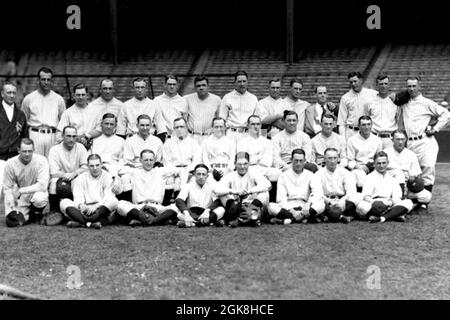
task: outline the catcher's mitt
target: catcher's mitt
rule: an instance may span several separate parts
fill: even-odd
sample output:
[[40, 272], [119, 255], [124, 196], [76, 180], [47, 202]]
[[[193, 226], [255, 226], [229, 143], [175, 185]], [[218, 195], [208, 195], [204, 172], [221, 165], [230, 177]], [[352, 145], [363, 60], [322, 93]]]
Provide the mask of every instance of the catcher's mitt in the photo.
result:
[[424, 190], [424, 182], [423, 178], [419, 177], [417, 177], [413, 180], [409, 180], [407, 183], [407, 187], [410, 192], [414, 193], [418, 193]]
[[382, 216], [389, 208], [388, 206], [381, 201], [374, 201], [372, 205], [371, 211], [371, 215], [378, 216]]
[[410, 100], [410, 96], [408, 90], [402, 90], [397, 93], [396, 92], [395, 98], [393, 102], [398, 106], [401, 106], [405, 104]]
[[158, 212], [156, 208], [152, 206], [148, 205], [145, 205], [142, 209], [142, 211], [151, 215], [154, 217], [156, 217], [158, 214]]
[[240, 214], [238, 219], [241, 224], [253, 223], [257, 223], [261, 218], [261, 208], [258, 207], [250, 203], [245, 203], [243, 204], [242, 205], [242, 209], [243, 209]]

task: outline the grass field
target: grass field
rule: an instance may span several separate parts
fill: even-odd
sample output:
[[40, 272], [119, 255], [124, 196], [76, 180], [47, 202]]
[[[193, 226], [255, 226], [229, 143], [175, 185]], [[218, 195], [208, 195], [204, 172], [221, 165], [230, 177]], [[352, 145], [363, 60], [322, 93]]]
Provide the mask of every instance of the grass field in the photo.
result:
[[[131, 228], [124, 226], [106, 227], [102, 230], [68, 229], [63, 226], [47, 227], [32, 225], [17, 229], [6, 229], [3, 216], [0, 220], [0, 283], [7, 284], [47, 299], [446, 299], [450, 299], [450, 250], [449, 241], [450, 219], [450, 165], [438, 165], [438, 178], [429, 215], [413, 215], [407, 223], [370, 224], [363, 222], [353, 222], [347, 225], [339, 224], [264, 226], [257, 228], [220, 228], [180, 229], [176, 227]], [[80, 289], [69, 289], [67, 285], [69, 275], [66, 271], [71, 264], [80, 267], [82, 285]], [[366, 282], [368, 277], [367, 268], [372, 265], [380, 267], [381, 289], [367, 289]]]

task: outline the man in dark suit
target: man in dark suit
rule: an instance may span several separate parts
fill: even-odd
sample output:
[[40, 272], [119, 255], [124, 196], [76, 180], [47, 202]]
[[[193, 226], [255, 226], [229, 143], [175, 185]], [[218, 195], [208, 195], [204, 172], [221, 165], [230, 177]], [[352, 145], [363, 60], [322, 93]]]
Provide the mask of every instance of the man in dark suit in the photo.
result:
[[315, 91], [317, 100], [316, 103], [312, 104], [308, 106], [305, 112], [305, 132], [312, 138], [321, 131], [321, 119], [323, 113], [332, 114], [336, 117], [338, 113], [338, 109], [336, 105], [332, 102], [328, 102], [328, 95], [326, 86], [317, 86]]

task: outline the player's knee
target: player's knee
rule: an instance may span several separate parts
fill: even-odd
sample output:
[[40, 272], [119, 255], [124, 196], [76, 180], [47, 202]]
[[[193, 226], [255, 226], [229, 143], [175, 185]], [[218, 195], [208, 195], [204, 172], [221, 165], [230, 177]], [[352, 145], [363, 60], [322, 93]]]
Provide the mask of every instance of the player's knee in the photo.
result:
[[68, 207], [74, 207], [75, 205], [73, 201], [69, 199], [66, 198], [61, 200], [59, 205], [61, 213], [64, 213], [62, 214], [66, 215], [66, 211]]
[[119, 201], [118, 200], [116, 197], [112, 196], [107, 199], [106, 199], [105, 203], [105, 207], [106, 207], [111, 211], [117, 210]]
[[358, 205], [356, 209], [356, 213], [357, 213], [359, 217], [363, 218], [367, 216], [368, 212], [370, 211], [372, 206], [371, 203], [370, 203], [366, 201], [361, 201]]
[[414, 207], [414, 203], [409, 199], [403, 199], [405, 200], [401, 200], [398, 204], [395, 205], [399, 205], [405, 207], [407, 210], [407, 212], [413, 211], [412, 210]]
[[47, 192], [36, 192], [33, 196], [31, 200], [31, 202], [33, 205], [35, 207], [39, 209], [43, 208], [47, 205], [49, 200]]
[[129, 211], [130, 212], [133, 208], [134, 210], [134, 206], [133, 204], [129, 202], [124, 200], [120, 200], [117, 204], [117, 213], [121, 216], [126, 217]]
[[211, 211], [214, 212], [216, 214], [217, 218], [217, 220], [219, 220], [223, 217], [225, 212], [225, 208], [221, 206], [222, 207], [218, 207]]
[[323, 213], [325, 210], [325, 205], [324, 201], [317, 201], [311, 204], [311, 208], [313, 209], [319, 214]]

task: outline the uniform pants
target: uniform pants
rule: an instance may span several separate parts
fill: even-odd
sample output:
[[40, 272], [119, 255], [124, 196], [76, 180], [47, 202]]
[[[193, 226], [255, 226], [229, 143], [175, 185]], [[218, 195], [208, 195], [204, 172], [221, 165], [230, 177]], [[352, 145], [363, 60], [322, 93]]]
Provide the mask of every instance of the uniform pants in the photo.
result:
[[[362, 200], [358, 205], [356, 211], [358, 215], [362, 218], [366, 217], [369, 212], [372, 208], [372, 203], [365, 200]], [[398, 206], [402, 206], [406, 208], [408, 213], [412, 210], [414, 206], [413, 202], [409, 199], [403, 199], [405, 200], [400, 200], [394, 203], [392, 207]], [[378, 198], [373, 200], [376, 201], [380, 201], [388, 205], [390, 199], [384, 198]]]
[[[97, 204], [101, 206], [105, 206], [108, 210], [112, 212], [116, 210], [117, 210], [119, 201], [118, 201], [116, 197], [112, 196], [108, 196], [110, 197], [106, 197], [97, 203]], [[62, 199], [60, 203], [60, 209], [63, 214], [67, 217], [68, 217], [66, 212], [67, 208], [71, 207], [75, 207], [76, 208], [75, 204], [72, 200], [65, 198], [67, 199]]]
[[[306, 202], [302, 200], [288, 200], [288, 202], [287, 203], [283, 205], [279, 203], [269, 203], [268, 208], [268, 212], [270, 216], [275, 217], [277, 216], [281, 209], [289, 210], [294, 208], [301, 207], [305, 206]], [[323, 200], [318, 200], [310, 204], [312, 205], [309, 207], [313, 209], [317, 212], [318, 216], [319, 215], [323, 213], [325, 209], [325, 204]]]
[[11, 193], [5, 194], [4, 202], [5, 210], [5, 216], [12, 211], [18, 211], [22, 213], [26, 221], [30, 220], [29, 219], [29, 213], [30, 207], [32, 204], [35, 208], [42, 209], [48, 204], [48, 200], [49, 196], [47, 191], [43, 192], [36, 192], [32, 194], [24, 194], [18, 199]]
[[44, 133], [33, 131], [30, 127], [29, 132], [29, 138], [33, 140], [34, 144], [35, 152], [48, 158], [49, 151], [51, 147], [55, 145], [56, 141], [56, 133]]
[[426, 185], [433, 185], [435, 181], [435, 166], [437, 159], [439, 148], [438, 144], [434, 136], [429, 137], [425, 135], [424, 139], [408, 141], [407, 147], [417, 155], [422, 172], [422, 176]]
[[167, 210], [173, 210], [177, 212], [177, 217], [180, 219], [181, 214], [174, 203], [168, 206], [163, 206], [159, 204], [155, 203], [147, 203], [135, 204], [131, 202], [122, 200], [118, 202], [118, 204], [117, 211], [120, 216], [127, 217], [127, 215], [132, 209], [136, 209], [140, 210], [146, 205], [153, 207], [157, 210], [159, 215], [160, 214]]

